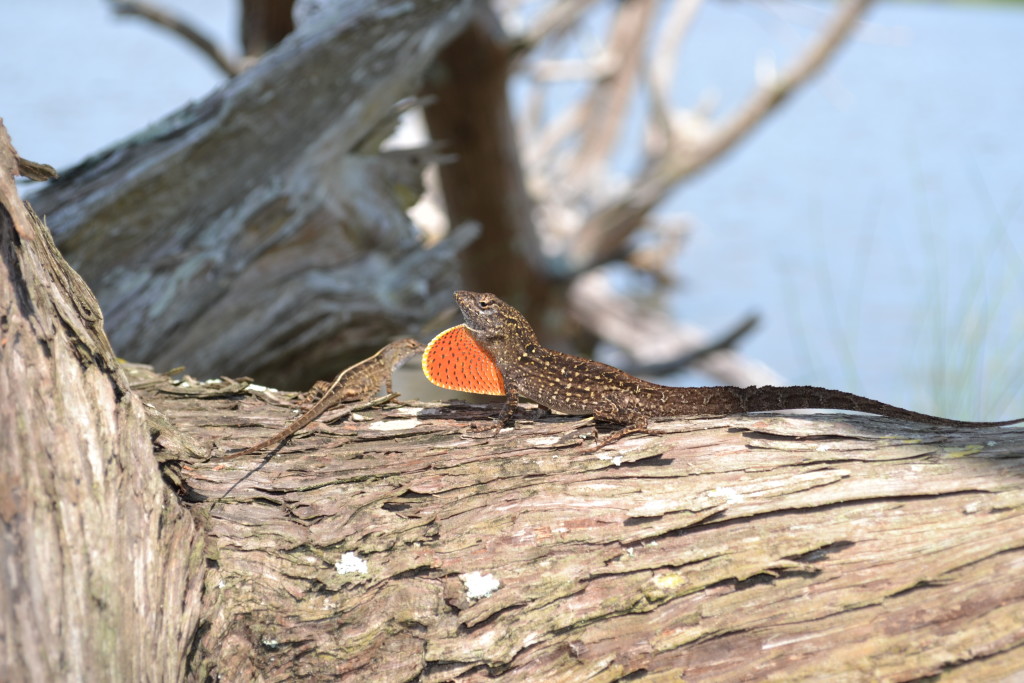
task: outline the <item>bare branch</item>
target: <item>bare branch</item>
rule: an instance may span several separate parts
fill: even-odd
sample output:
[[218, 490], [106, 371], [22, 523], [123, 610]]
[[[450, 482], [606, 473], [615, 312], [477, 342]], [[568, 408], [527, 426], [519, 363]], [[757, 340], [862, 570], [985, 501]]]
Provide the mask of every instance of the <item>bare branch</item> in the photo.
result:
[[185, 21], [156, 6], [140, 0], [112, 0], [111, 4], [116, 14], [126, 16], [136, 16], [147, 20], [176, 34], [197, 48], [208, 57], [229, 77], [237, 75], [242, 70], [241, 66], [222, 52], [213, 41]]
[[611, 159], [638, 74], [643, 64], [643, 43], [654, 16], [655, 4], [654, 0], [634, 0], [619, 5], [619, 10], [611, 30], [609, 52], [617, 66], [609, 78], [595, 84], [586, 100], [585, 117], [578, 151], [569, 171], [572, 177], [590, 177], [599, 172]]
[[647, 144], [649, 154], [663, 154], [665, 150], [672, 147], [675, 137], [673, 126], [669, 93], [679, 67], [679, 48], [693, 23], [702, 0], [682, 0], [673, 6], [658, 36], [652, 56], [649, 71], [649, 81], [651, 105], [651, 119], [648, 126]]
[[599, 338], [620, 349], [626, 349], [636, 365], [657, 365], [677, 361], [682, 357], [694, 356], [691, 367], [721, 383], [738, 386], [786, 383], [780, 376], [763, 363], [746, 357], [732, 349], [724, 348], [705, 354], [698, 353], [712, 345], [706, 332], [699, 328], [676, 321], [666, 314], [642, 307], [632, 300], [617, 293], [605, 275], [595, 270], [578, 277], [570, 287], [568, 295], [571, 313], [576, 320]]
[[596, 203], [596, 198], [612, 194], [612, 174], [607, 170], [623, 127], [629, 105], [645, 67], [644, 46], [654, 21], [657, 4], [655, 0], [643, 0], [621, 4], [609, 28], [608, 47], [588, 59], [533, 64], [532, 70], [535, 81], [571, 78], [590, 82], [587, 95], [572, 103], [545, 126], [540, 125], [545, 89], [536, 83], [531, 107], [522, 126], [527, 132], [523, 139], [530, 141], [526, 155], [532, 192], [541, 214], [545, 216], [545, 240], [553, 245], [549, 253], [565, 251], [564, 242], [572, 240]]
[[522, 50], [529, 50], [545, 39], [563, 35], [580, 22], [586, 12], [596, 0], [567, 0], [560, 2], [553, 2], [549, 7], [534, 23], [531, 29], [520, 41]]
[[795, 89], [818, 70], [852, 30], [871, 0], [845, 0], [818, 40], [772, 84], [765, 84], [728, 120], [711, 133], [703, 143], [690, 150], [671, 150], [660, 163], [653, 164], [634, 186], [608, 205], [593, 214], [571, 245], [568, 261], [579, 273], [606, 261], [619, 252], [623, 243], [644, 221], [647, 215], [677, 183], [704, 168], [722, 156], [747, 134]]
[[657, 363], [626, 365], [622, 364], [620, 368], [631, 374], [652, 376], [665, 375], [687, 369], [697, 361], [714, 353], [732, 349], [738, 341], [756, 327], [760, 320], [759, 315], [751, 314], [744, 318], [730, 330], [717, 339], [711, 341], [703, 348]]
[[699, 149], [690, 156], [675, 163], [670, 162], [665, 172], [666, 180], [670, 183], [694, 173], [719, 157], [736, 143], [802, 83], [815, 73], [844, 41], [871, 0], [847, 0], [842, 6], [816, 43], [786, 71], [781, 74], [775, 83], [765, 83], [757, 93]]

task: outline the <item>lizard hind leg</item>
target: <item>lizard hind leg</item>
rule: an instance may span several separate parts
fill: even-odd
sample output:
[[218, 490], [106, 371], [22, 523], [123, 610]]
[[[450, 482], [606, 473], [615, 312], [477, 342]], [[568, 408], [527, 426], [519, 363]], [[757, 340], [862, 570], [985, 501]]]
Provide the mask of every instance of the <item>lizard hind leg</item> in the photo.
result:
[[595, 441], [594, 450], [599, 450], [630, 435], [638, 433], [646, 433], [648, 428], [646, 419], [644, 419], [642, 424], [638, 423], [631, 424], [612, 432], [603, 438], [599, 438]]
[[629, 393], [621, 392], [614, 392], [602, 397], [601, 405], [594, 410], [594, 416], [599, 419], [625, 425], [604, 437], [596, 439], [594, 450], [598, 450], [627, 436], [638, 433], [646, 433], [648, 429], [648, 417], [644, 413], [637, 397]]

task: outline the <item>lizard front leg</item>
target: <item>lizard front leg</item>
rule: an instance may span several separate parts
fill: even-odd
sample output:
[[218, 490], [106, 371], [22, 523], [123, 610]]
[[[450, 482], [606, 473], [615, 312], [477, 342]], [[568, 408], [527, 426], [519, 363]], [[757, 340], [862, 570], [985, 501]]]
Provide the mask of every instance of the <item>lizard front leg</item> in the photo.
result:
[[518, 406], [519, 397], [517, 392], [514, 388], [506, 387], [506, 400], [498, 416], [499, 429], [506, 427], [514, 426], [514, 414]]
[[473, 426], [468, 430], [472, 432], [482, 432], [491, 431], [496, 434], [505, 428], [513, 426], [514, 420], [514, 414], [518, 405], [518, 393], [514, 390], [508, 389], [506, 395], [506, 400], [497, 417], [496, 423]]

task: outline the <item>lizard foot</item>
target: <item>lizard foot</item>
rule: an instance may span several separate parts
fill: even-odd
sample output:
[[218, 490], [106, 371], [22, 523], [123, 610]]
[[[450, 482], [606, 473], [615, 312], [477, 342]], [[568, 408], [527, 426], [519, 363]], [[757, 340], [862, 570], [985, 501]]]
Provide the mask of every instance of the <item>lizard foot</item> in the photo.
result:
[[612, 432], [604, 437], [597, 437], [592, 447], [592, 451], [600, 450], [609, 445], [618, 441], [627, 436], [634, 434], [647, 432], [646, 425], [641, 425], [633, 424]]
[[504, 429], [512, 427], [512, 425], [499, 422], [489, 422], [482, 424], [475, 424], [468, 427], [464, 430], [464, 433], [486, 434], [495, 435], [499, 434]]

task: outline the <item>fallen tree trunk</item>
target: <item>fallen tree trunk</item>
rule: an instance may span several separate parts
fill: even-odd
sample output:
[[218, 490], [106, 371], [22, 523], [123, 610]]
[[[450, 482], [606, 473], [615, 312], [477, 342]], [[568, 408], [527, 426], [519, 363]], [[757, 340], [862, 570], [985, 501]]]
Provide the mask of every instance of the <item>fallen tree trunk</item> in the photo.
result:
[[[476, 680], [501, 674], [508, 680], [613, 680], [644, 675], [702, 680], [787, 679], [842, 675], [846, 680], [909, 679], [951, 672], [976, 681], [1024, 671], [1024, 431], [1009, 429], [956, 431], [854, 416], [743, 417], [658, 423], [655, 435], [635, 437], [593, 453], [590, 423], [570, 418], [523, 419], [517, 429], [496, 435], [475, 431], [496, 409], [457, 405], [393, 406], [331, 429], [312, 429], [266, 458], [227, 459], [226, 451], [266, 436], [291, 418], [291, 410], [243, 395], [244, 382], [175, 383], [140, 366], [120, 371], [101, 333], [96, 303], [16, 201], [8, 182], [3, 217], [4, 344], [0, 356], [3, 434], [14, 435], [2, 458], [4, 554], [0, 607], [4, 640], [2, 678], [291, 680], [299, 676], [361, 680]], [[146, 433], [140, 398], [152, 406]], [[19, 241], [15, 223], [34, 238]]]
[[1014, 429], [958, 431], [854, 416], [760, 416], [658, 422], [654, 431], [593, 452], [589, 422], [566, 418], [523, 419], [517, 429], [496, 434], [476, 431], [496, 410], [462, 405], [391, 406], [331, 429], [310, 429], [267, 458], [228, 459], [225, 451], [250, 444], [283, 426], [291, 411], [244, 394], [243, 382], [176, 383], [139, 365], [123, 371], [105, 337], [99, 305], [13, 190], [14, 156], [0, 127], [0, 392], [2, 561], [0, 565], [0, 679], [161, 680], [347, 678], [355, 680], [474, 680], [501, 674], [510, 680], [603, 680], [662, 675], [690, 680], [787, 679], [840, 675], [854, 680], [921, 678], [949, 672], [967, 679], [994, 679], [1024, 671], [1024, 430]]
[[367, 412], [364, 419], [306, 431], [275, 452], [232, 460], [226, 454], [269, 435], [294, 416], [289, 410], [219, 383], [181, 388], [141, 367], [132, 369], [144, 395], [209, 454], [203, 461], [168, 449], [164, 457], [186, 465], [172, 467], [207, 526], [213, 560], [206, 576], [202, 631], [191, 675], [284, 681], [303, 676], [387, 681], [418, 680], [620, 680], [624, 677], [668, 675], [690, 681], [777, 680], [838, 677], [844, 680], [908, 680], [951, 672], [970, 680], [990, 680], [1024, 668], [1024, 429], [958, 431], [852, 415], [760, 416], [660, 421], [653, 435], [633, 437], [593, 453], [593, 424], [574, 418], [525, 419], [502, 434], [474, 431], [497, 412], [493, 406], [414, 404]]
[[419, 191], [421, 169], [431, 159], [427, 151], [380, 153], [378, 131], [394, 123], [396, 102], [417, 93], [424, 70], [469, 17], [469, 0], [376, 0], [357, 3], [322, 3], [322, 9], [253, 66], [198, 103], [186, 107], [140, 135], [82, 164], [30, 198], [46, 219], [63, 254], [93, 288], [106, 316], [108, 334], [119, 355], [167, 369], [184, 364], [196, 375], [247, 374], [274, 385], [301, 387], [362, 357], [392, 338], [414, 334], [451, 303], [448, 292], [457, 286], [456, 255], [473, 237], [465, 231], [427, 251], [405, 213], [401, 199]]

